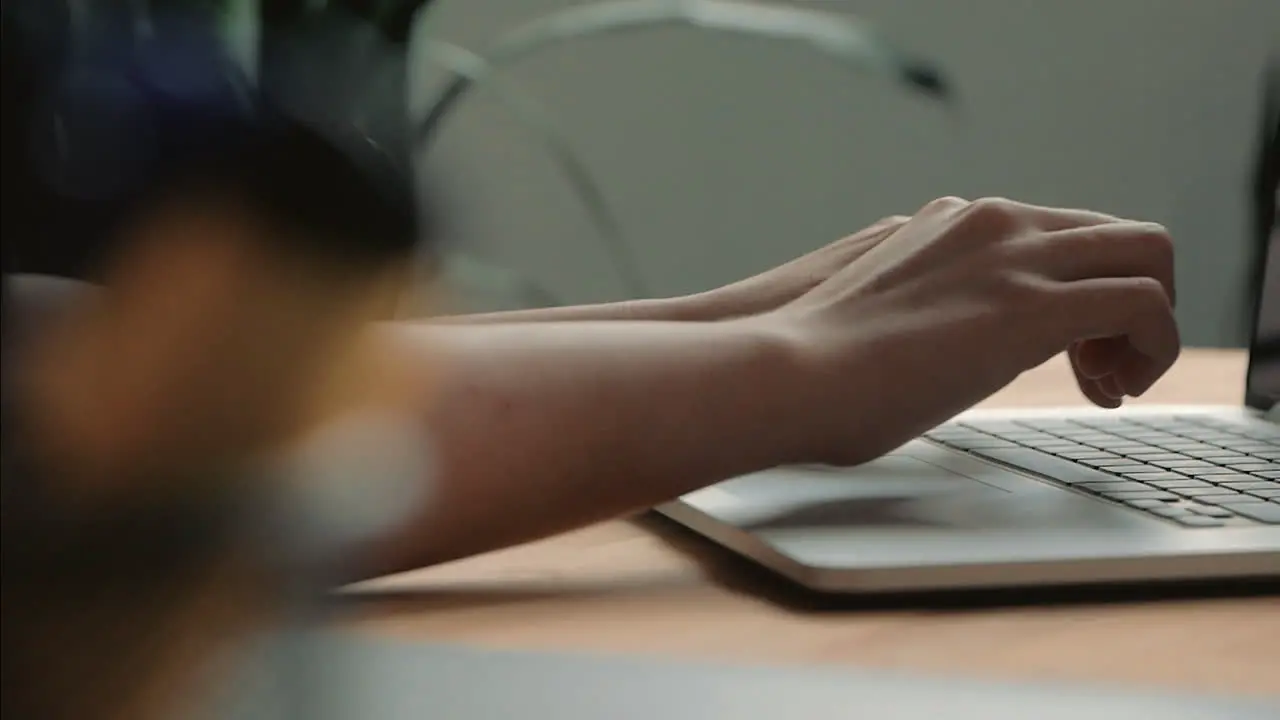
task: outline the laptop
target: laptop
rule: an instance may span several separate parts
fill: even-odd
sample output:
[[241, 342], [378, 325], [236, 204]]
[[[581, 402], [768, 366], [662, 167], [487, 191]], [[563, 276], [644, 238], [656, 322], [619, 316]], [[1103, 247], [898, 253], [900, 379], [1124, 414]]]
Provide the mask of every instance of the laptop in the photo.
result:
[[[784, 467], [740, 477], [686, 495], [657, 509], [673, 520], [809, 588], [829, 592], [882, 593], [1164, 581], [1211, 581], [1221, 579], [1280, 579], [1280, 305], [1280, 225], [1271, 212], [1273, 230], [1260, 259], [1260, 281], [1254, 285], [1252, 336], [1243, 405], [1230, 407], [1137, 407], [1120, 410], [1058, 409], [967, 412], [880, 459], [855, 468]], [[1280, 132], [1274, 133], [1267, 155], [1280, 156]]]

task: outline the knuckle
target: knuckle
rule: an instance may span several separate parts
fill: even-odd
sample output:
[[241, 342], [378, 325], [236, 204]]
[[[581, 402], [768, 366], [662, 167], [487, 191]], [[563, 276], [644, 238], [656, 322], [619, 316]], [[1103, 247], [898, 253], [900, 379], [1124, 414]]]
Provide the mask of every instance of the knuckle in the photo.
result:
[[971, 214], [978, 216], [1005, 217], [1012, 214], [1014, 209], [1012, 201], [1006, 198], [993, 196], [981, 198], [970, 205], [969, 210]]
[[986, 197], [973, 202], [965, 210], [965, 220], [974, 224], [995, 239], [1017, 228], [1019, 223], [1018, 205], [1010, 200], [1000, 197]]
[[1131, 279], [1132, 301], [1131, 307], [1137, 314], [1145, 314], [1153, 312], [1166, 312], [1170, 310], [1170, 299], [1165, 287], [1159, 280], [1149, 277], [1139, 277]]
[[944, 196], [931, 201], [922, 208], [922, 212], [929, 214], [934, 214], [944, 212], [949, 212], [961, 209], [969, 205], [968, 201], [958, 197], [952, 196]]
[[1150, 223], [1143, 226], [1138, 232], [1138, 239], [1143, 243], [1146, 250], [1158, 259], [1171, 264], [1174, 257], [1174, 242], [1171, 235], [1165, 227], [1158, 224]]
[[867, 228], [867, 231], [878, 232], [903, 225], [910, 219], [908, 216], [900, 215], [889, 215], [881, 218]]

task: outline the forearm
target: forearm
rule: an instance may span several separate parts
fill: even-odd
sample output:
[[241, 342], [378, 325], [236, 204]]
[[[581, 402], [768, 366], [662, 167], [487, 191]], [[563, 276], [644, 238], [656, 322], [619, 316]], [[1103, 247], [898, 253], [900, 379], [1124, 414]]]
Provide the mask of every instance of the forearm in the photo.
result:
[[797, 459], [803, 438], [791, 409], [799, 400], [788, 385], [794, 362], [787, 347], [738, 323], [566, 323], [554, 324], [402, 329], [413, 343], [432, 344], [431, 356], [443, 355], [454, 371], [434, 400], [430, 432], [441, 464], [429, 504], [405, 529], [375, 549], [361, 569], [371, 575], [422, 566], [534, 539], [647, 507], [724, 478]]
[[465, 325], [595, 321], [706, 321], [723, 319], [725, 314], [713, 298], [707, 295], [692, 295], [670, 298], [631, 300], [607, 303], [541, 308], [450, 316], [431, 320], [434, 324]]

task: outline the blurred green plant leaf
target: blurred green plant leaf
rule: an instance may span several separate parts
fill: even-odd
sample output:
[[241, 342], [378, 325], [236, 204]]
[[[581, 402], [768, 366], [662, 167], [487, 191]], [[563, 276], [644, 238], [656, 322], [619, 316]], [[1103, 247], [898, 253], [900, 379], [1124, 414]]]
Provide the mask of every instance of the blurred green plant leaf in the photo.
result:
[[[561, 133], [547, 110], [532, 97], [522, 92], [512, 83], [497, 79], [492, 81], [496, 96], [512, 111], [514, 115], [540, 142], [584, 206], [595, 230], [629, 291], [639, 294], [645, 289], [618, 220], [604, 196], [599, 182], [594, 178], [585, 162], [577, 155], [568, 139]], [[424, 40], [424, 48], [428, 61], [439, 65], [456, 77], [468, 78], [475, 82], [492, 75], [491, 63], [480, 55], [457, 45], [434, 39]]]
[[[848, 68], [883, 75], [902, 87], [942, 101], [949, 98], [951, 90], [939, 71], [896, 47], [869, 25], [846, 14], [814, 9], [727, 0], [613, 0], [576, 6], [539, 17], [504, 34], [483, 53], [473, 53], [453, 47], [437, 55], [454, 75], [428, 105], [414, 136], [419, 147], [429, 147], [445, 119], [468, 92], [503, 68], [543, 49], [584, 37], [681, 25], [707, 31], [744, 35], [769, 40], [803, 43]], [[535, 130], [585, 206], [629, 293], [638, 298], [649, 294], [630, 249], [598, 183], [594, 181], [568, 141], [555, 130], [555, 125], [525, 97], [512, 95], [508, 85], [505, 96], [526, 123]]]
[[[536, 52], [575, 39], [602, 34], [644, 30], [669, 25], [684, 25], [703, 30], [752, 36], [770, 40], [800, 42], [852, 69], [877, 72], [912, 90], [941, 100], [949, 97], [949, 87], [939, 71], [896, 47], [869, 25], [846, 14], [822, 10], [730, 0], [611, 0], [572, 7], [537, 18], [504, 34], [483, 54], [488, 60], [490, 69], [506, 66]], [[428, 143], [441, 120], [484, 75], [456, 76], [435, 99], [418, 128], [418, 140]]]
[[[640, 31], [674, 25], [770, 40], [802, 44], [850, 69], [886, 77], [898, 86], [943, 101], [951, 94], [940, 72], [891, 43], [872, 26], [848, 14], [806, 7], [775, 5], [739, 0], [608, 0], [578, 5], [544, 15], [503, 34], [480, 53], [435, 39], [425, 40], [426, 59], [451, 73], [441, 90], [428, 102], [421, 121], [410, 132], [410, 146], [429, 149], [444, 121], [471, 89], [488, 82], [502, 69], [538, 52], [577, 39], [605, 34]], [[507, 82], [497, 84], [496, 95], [541, 143], [582, 204], [628, 290], [638, 297], [647, 293], [619, 223], [599, 183], [542, 106]], [[360, 19], [394, 46], [407, 49], [416, 21], [435, 4], [430, 0], [259, 0], [262, 36], [269, 48], [297, 25], [335, 12]], [[344, 64], [358, 58], [367, 41], [349, 47]], [[377, 95], [384, 96], [393, 90], [384, 88]], [[385, 101], [386, 109], [397, 104]]]

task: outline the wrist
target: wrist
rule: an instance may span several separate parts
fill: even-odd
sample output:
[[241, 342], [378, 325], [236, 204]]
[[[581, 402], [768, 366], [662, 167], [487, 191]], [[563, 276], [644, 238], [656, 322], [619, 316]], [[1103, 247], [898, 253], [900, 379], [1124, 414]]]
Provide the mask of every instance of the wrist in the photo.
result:
[[822, 463], [853, 467], [891, 450], [898, 442], [903, 419], [894, 411], [892, 386], [885, 385], [885, 360], [870, 339], [833, 349], [824, 332], [800, 318], [779, 311], [725, 323], [743, 327], [760, 346], [760, 371], [747, 392], [767, 394], [777, 428], [768, 432], [776, 464], [799, 464]]
[[[762, 457], [761, 469], [774, 466], [814, 462], [820, 460], [829, 403], [824, 402], [818, 368], [807, 345], [786, 319], [771, 314], [726, 321], [719, 325], [741, 338], [749, 349], [750, 361], [743, 364], [737, 380], [738, 391], [744, 399], [739, 409], [754, 428], [740, 442], [756, 446]], [[752, 412], [760, 414], [751, 419]]]
[[630, 301], [628, 315], [632, 319], [680, 322], [706, 322], [726, 319], [726, 315], [711, 293], [696, 293], [688, 295]]

